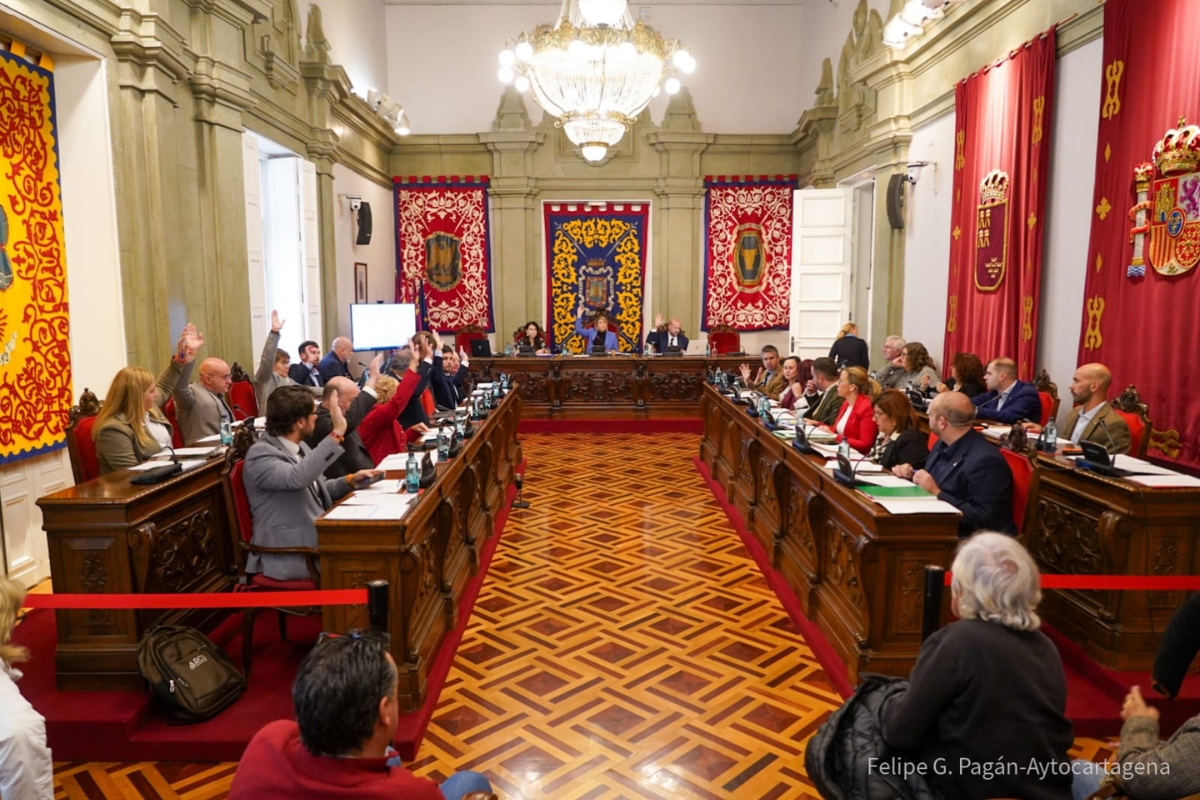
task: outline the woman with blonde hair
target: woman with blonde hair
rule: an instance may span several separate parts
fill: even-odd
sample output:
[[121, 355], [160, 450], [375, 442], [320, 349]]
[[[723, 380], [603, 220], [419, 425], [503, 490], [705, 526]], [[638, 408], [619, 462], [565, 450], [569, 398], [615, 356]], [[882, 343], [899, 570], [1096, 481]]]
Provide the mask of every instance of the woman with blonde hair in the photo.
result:
[[423, 422], [404, 430], [397, 418], [403, 411], [420, 383], [420, 378], [417, 370], [419, 362], [410, 350], [397, 352], [392, 361], [392, 375], [384, 375], [378, 378], [375, 385], [376, 403], [359, 424], [357, 432], [375, 464], [381, 463], [386, 456], [405, 451], [408, 443], [420, 438], [428, 428]]
[[22, 584], [7, 578], [0, 578], [0, 766], [0, 798], [53, 798], [53, 760], [47, 742], [44, 717], [38, 713], [20, 693], [15, 682], [22, 677], [22, 672], [14, 667], [16, 663], [30, 660], [27, 648], [11, 644], [11, 638], [26, 591]]
[[864, 370], [869, 369], [869, 349], [866, 342], [858, 337], [858, 328], [854, 322], [847, 322], [839, 331], [829, 353], [829, 357], [833, 359], [839, 370], [848, 367], [860, 367]]
[[869, 377], [862, 367], [852, 367], [841, 370], [837, 386], [837, 393], [843, 402], [836, 422], [833, 427], [839, 442], [845, 440], [856, 450], [865, 455], [874, 445], [879, 430], [874, 418], [873, 400], [880, 392], [880, 385]]
[[154, 376], [146, 370], [138, 367], [124, 367], [114, 378], [92, 430], [101, 475], [140, 464], [172, 443], [172, 427], [160, 409], [167, 397], [156, 388]]
[[[1072, 723], [1065, 717], [1066, 676], [1056, 647], [1041, 631], [1036, 608], [1041, 599], [1039, 573], [1032, 557], [1012, 536], [993, 532], [979, 532], [962, 542], [952, 567], [951, 605], [959, 619], [938, 631], [922, 644], [906, 690], [892, 697], [881, 712], [883, 738], [901, 757], [923, 764], [930, 784], [942, 797], [969, 800], [1004, 797], [1028, 800], [1071, 800], [1072, 772], [1067, 755], [1073, 743]], [[1008, 768], [977, 769], [977, 764]], [[1036, 763], [1036, 771], [1023, 768]]]

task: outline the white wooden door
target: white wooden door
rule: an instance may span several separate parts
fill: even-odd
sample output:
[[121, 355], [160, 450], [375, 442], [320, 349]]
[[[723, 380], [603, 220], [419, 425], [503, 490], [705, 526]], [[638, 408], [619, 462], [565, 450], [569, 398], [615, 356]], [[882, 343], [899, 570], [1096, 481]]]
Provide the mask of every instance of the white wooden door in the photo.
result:
[[3, 573], [30, 588], [50, 576], [48, 546], [45, 533], [42, 529], [42, 514], [36, 503], [37, 498], [71, 486], [73, 482], [66, 448], [48, 454], [27, 459], [0, 467], [0, 515], [3, 527]]
[[243, 159], [247, 238], [249, 294], [254, 362], [250, 369], [251, 375], [257, 367], [257, 358], [265, 342], [269, 326], [265, 304], [265, 270], [262, 197], [259, 149], [259, 139], [251, 133], [243, 133]]
[[802, 359], [826, 356], [840, 328], [850, 314], [851, 240], [852, 224], [847, 191], [840, 189], [800, 189], [794, 193], [791, 302], [790, 307], [790, 350]]

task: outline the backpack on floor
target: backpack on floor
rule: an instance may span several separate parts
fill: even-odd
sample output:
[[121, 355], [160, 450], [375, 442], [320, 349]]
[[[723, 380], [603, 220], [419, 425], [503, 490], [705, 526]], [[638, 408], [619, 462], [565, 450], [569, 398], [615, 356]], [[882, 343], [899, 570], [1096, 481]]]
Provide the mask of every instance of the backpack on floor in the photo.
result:
[[159, 625], [147, 632], [139, 646], [138, 661], [141, 674], [149, 682], [154, 694], [168, 710], [170, 724], [188, 724], [210, 719], [233, 703], [245, 688], [245, 680], [226, 655], [201, 632], [187, 626]]

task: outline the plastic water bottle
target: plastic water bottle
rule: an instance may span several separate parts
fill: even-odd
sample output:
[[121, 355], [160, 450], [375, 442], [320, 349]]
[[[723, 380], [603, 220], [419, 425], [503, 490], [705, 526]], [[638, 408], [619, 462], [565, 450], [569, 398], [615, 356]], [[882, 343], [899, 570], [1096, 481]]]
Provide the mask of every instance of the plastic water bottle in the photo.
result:
[[839, 456], [845, 456], [848, 460], [850, 457], [850, 448], [849, 444], [847, 440], [843, 438], [843, 439], [838, 445], [838, 450]]
[[758, 403], [760, 417], [766, 422], [771, 421], [770, 408], [770, 403], [769, 398], [764, 395], [760, 395]]
[[437, 446], [438, 460], [443, 462], [449, 460], [450, 454], [450, 436], [448, 428], [444, 427], [438, 429]]
[[222, 418], [220, 425], [220, 439], [221, 445], [227, 447], [233, 444], [232, 426], [229, 420]]
[[455, 431], [460, 441], [465, 437], [465, 416], [456, 416], [454, 425]]
[[1057, 436], [1056, 423], [1054, 418], [1050, 418], [1047, 423], [1042, 432], [1041, 443], [1041, 448], [1044, 452], [1053, 453], [1057, 451]]
[[712, 347], [710, 343], [706, 342], [706, 346], [705, 351], [706, 358], [712, 358]]
[[724, 374], [720, 366], [717, 366], [716, 370], [714, 374], [714, 382], [717, 387], [722, 387], [725, 379]]
[[415, 451], [410, 450], [406, 464], [405, 477], [406, 492], [414, 494], [419, 491], [420, 478], [420, 472], [419, 463]]

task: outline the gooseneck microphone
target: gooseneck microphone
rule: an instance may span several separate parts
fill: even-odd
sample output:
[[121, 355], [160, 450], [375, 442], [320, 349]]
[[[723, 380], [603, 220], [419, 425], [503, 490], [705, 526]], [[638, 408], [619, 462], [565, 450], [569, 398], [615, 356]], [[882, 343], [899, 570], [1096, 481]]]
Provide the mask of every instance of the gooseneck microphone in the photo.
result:
[[1108, 446], [1105, 446], [1105, 451], [1111, 455], [1115, 455], [1118, 447], [1109, 430], [1105, 420], [1101, 417], [1098, 421], [1098, 425], [1103, 431], [1111, 446], [1111, 450]]

